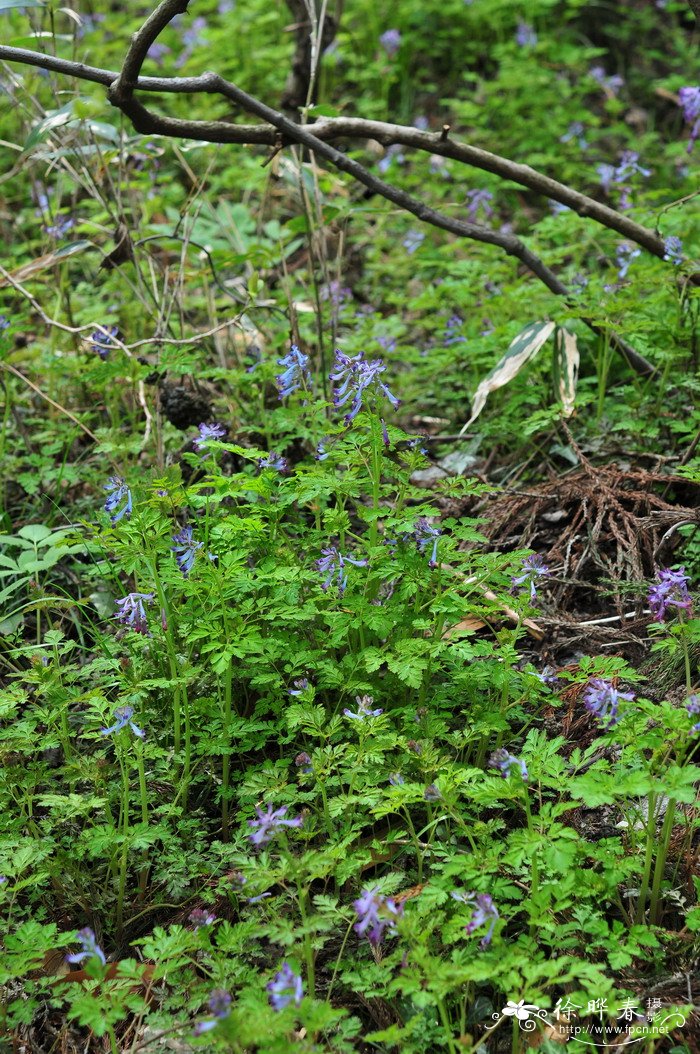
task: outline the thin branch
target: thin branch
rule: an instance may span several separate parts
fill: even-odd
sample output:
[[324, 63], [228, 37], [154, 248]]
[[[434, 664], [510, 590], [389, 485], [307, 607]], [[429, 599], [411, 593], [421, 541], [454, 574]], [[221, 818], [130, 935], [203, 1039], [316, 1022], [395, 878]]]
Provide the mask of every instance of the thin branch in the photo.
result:
[[[442, 135], [386, 122], [341, 117], [321, 120], [312, 125], [315, 137], [327, 142], [345, 138], [373, 139], [385, 146], [397, 144], [444, 156], [517, 183], [567, 206], [581, 216], [590, 218], [636, 243], [662, 259], [665, 252], [663, 241], [656, 232], [639, 224], [606, 205], [526, 165]], [[280, 134], [268, 125], [236, 125], [221, 121], [195, 121], [150, 114], [154, 129], [160, 134], [216, 143], [280, 146]], [[57, 58], [30, 50], [0, 45], [0, 60], [34, 66], [110, 87], [119, 79], [117, 72]], [[139, 91], [168, 94], [212, 92], [207, 75], [188, 78], [139, 77], [135, 86]], [[282, 145], [289, 141], [289, 136], [282, 136]]]
[[[360, 164], [323, 140], [215, 73], [205, 73], [199, 77], [178, 79], [178, 89], [222, 95], [271, 125], [268, 132], [305, 146], [368, 188], [423, 221], [461, 237], [497, 246], [520, 261], [555, 294], [568, 298], [568, 290], [552, 271], [515, 236], [443, 215], [399, 189], [374, 176]], [[148, 49], [161, 31], [175, 15], [187, 9], [189, 0], [163, 0], [132, 39], [121, 75], [110, 76], [108, 97], [132, 122], [137, 131], [147, 134], [187, 135], [191, 138], [218, 131], [223, 122], [190, 122], [154, 115], [133, 96], [134, 88], [143, 86], [148, 90], [170, 91], [175, 81], [161, 78], [140, 78], [140, 70]], [[614, 333], [609, 335], [610, 343], [639, 374], [652, 377], [656, 371], [650, 363]], [[426, 142], [416, 142], [421, 148], [451, 156], [458, 144], [452, 144], [448, 138], [426, 135]], [[479, 151], [481, 167], [496, 160], [510, 166], [509, 179], [518, 168], [521, 176], [540, 176], [532, 170]], [[0, 58], [27, 61], [28, 55], [37, 66], [37, 53], [0, 46]], [[656, 234], [640, 228], [646, 247], [660, 255], [663, 244]], [[577, 194], [578, 209], [584, 207], [590, 216], [598, 204]], [[353, 132], [359, 134], [360, 125], [373, 125], [374, 138], [379, 132], [378, 123], [353, 121]], [[90, 79], [105, 82], [105, 71], [92, 69]], [[410, 134], [413, 130], [387, 125], [395, 134]], [[619, 214], [600, 205], [615, 220], [624, 220]], [[588, 319], [582, 319], [596, 334], [602, 331]], [[56, 61], [61, 63], [65, 72], [65, 60], [52, 60], [49, 68], [58, 69]], [[78, 69], [86, 70], [78, 64], [74, 65], [74, 75], [79, 76]], [[547, 178], [542, 176], [544, 182], [551, 197], [551, 190]], [[236, 126], [224, 125], [229, 131]]]

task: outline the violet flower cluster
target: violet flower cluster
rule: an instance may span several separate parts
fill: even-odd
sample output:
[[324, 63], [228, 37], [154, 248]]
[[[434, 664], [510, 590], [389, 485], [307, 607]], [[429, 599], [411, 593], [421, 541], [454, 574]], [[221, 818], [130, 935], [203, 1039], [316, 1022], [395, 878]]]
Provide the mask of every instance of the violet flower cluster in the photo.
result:
[[270, 1005], [277, 1012], [281, 1011], [292, 1003], [298, 1007], [303, 999], [303, 984], [301, 976], [295, 974], [290, 964], [284, 961], [280, 970], [267, 985], [268, 997]]
[[584, 692], [583, 699], [585, 708], [603, 723], [604, 731], [614, 727], [619, 721], [619, 704], [621, 700], [634, 701], [634, 694], [630, 692], [622, 692], [615, 688], [610, 682], [600, 678], [591, 678]]
[[357, 559], [340, 553], [337, 547], [333, 546], [322, 550], [322, 557], [316, 561], [318, 570], [327, 576], [321, 587], [325, 592], [336, 578], [339, 591], [342, 595], [347, 586], [348, 576], [346, 564], [350, 564], [356, 567], [363, 567], [367, 565], [367, 559]]
[[112, 524], [115, 524], [124, 517], [129, 518], [132, 512], [132, 498], [131, 491], [122, 477], [116, 475], [109, 478], [103, 489], [108, 492], [109, 496], [105, 502], [104, 509], [110, 516]]
[[[700, 716], [700, 696], [693, 694], [688, 697], [685, 705], [689, 716], [693, 717]], [[700, 720], [692, 726], [690, 730], [691, 734], [695, 734], [700, 733]]]
[[548, 577], [550, 573], [548, 566], [544, 564], [542, 557], [537, 554], [532, 554], [524, 559], [522, 566], [522, 574], [512, 577], [511, 584], [511, 594], [516, 595], [524, 588], [529, 588], [530, 597], [530, 601], [534, 602], [537, 596], [536, 580], [542, 577]]
[[226, 429], [218, 423], [208, 424], [203, 423], [198, 426], [199, 435], [194, 438], [193, 443], [200, 454], [206, 447], [209, 440], [221, 440], [226, 434]]
[[493, 209], [490, 203], [493, 201], [493, 194], [489, 191], [485, 189], [474, 188], [469, 190], [466, 195], [466, 200], [468, 204], [467, 215], [467, 219], [472, 223], [477, 223], [481, 212], [483, 222], [493, 216]]
[[356, 696], [357, 712], [354, 712], [347, 708], [344, 709], [343, 714], [350, 719], [362, 721], [369, 717], [375, 717], [380, 715], [384, 712], [381, 708], [371, 709], [373, 701], [373, 697], [368, 694], [363, 696]]
[[333, 399], [335, 407], [339, 409], [347, 406], [348, 402], [352, 401], [344, 419], [347, 424], [353, 421], [362, 408], [365, 395], [371, 393], [377, 396], [384, 395], [395, 409], [399, 406], [399, 402], [379, 376], [387, 369], [381, 359], [366, 361], [363, 351], [354, 356], [349, 356], [336, 349], [334, 368], [329, 377], [337, 386], [334, 391]]
[[307, 391], [311, 385], [311, 377], [309, 365], [309, 357], [301, 351], [296, 344], [292, 344], [289, 353], [278, 361], [278, 365], [284, 368], [283, 372], [276, 377], [276, 382], [280, 399], [286, 398], [294, 392], [302, 388]]
[[680, 266], [684, 261], [682, 241], [679, 237], [671, 235], [664, 239], [664, 251], [663, 260], [671, 262], [676, 266]]
[[303, 821], [302, 817], [286, 818], [288, 808], [284, 806], [274, 811], [269, 804], [266, 811], [256, 807], [257, 818], [248, 821], [248, 826], [252, 828], [252, 832], [249, 836], [251, 842], [258, 847], [268, 844], [277, 832], [284, 828], [297, 828], [302, 826]]
[[489, 767], [497, 769], [504, 778], [509, 778], [513, 769], [519, 770], [523, 781], [527, 782], [529, 778], [529, 774], [526, 765], [524, 761], [511, 754], [504, 748], [500, 748], [493, 752], [489, 759]]
[[467, 895], [457, 891], [453, 891], [451, 895], [455, 900], [474, 906], [474, 913], [465, 928], [465, 934], [470, 935], [483, 925], [488, 925], [488, 930], [480, 942], [480, 946], [483, 950], [490, 944], [499, 914], [489, 894], [472, 892]]
[[194, 1034], [198, 1036], [211, 1031], [216, 1028], [219, 1022], [229, 1016], [232, 999], [229, 993], [221, 989], [214, 989], [211, 994], [208, 1001], [209, 1012], [213, 1015], [212, 1019], [205, 1020], [197, 1023], [194, 1028]]
[[114, 617], [118, 622], [137, 633], [148, 634], [148, 625], [144, 603], [150, 604], [154, 598], [154, 593], [147, 594], [132, 592], [125, 597], [115, 602], [118, 610]]
[[429, 567], [433, 568], [437, 567], [437, 558], [438, 542], [442, 532], [437, 527], [432, 527], [426, 517], [420, 517], [416, 522], [414, 532], [414, 538], [419, 551], [424, 554], [432, 542], [432, 547], [429, 562]]
[[352, 903], [359, 921], [353, 926], [356, 932], [360, 937], [366, 935], [373, 947], [378, 947], [382, 940], [386, 930], [392, 936], [396, 931], [396, 920], [403, 916], [403, 904], [397, 904], [394, 899], [379, 894], [379, 886], [374, 886], [364, 890], [359, 898]]
[[689, 579], [683, 566], [675, 571], [670, 569], [660, 570], [657, 576], [657, 582], [652, 585], [648, 594], [648, 600], [652, 615], [655, 620], [662, 623], [665, 619], [668, 606], [683, 611], [690, 615], [692, 611], [692, 600], [688, 591]]
[[125, 705], [126, 706], [117, 707], [114, 712], [115, 722], [111, 727], [101, 729], [101, 735], [106, 736], [116, 733], [128, 726], [136, 737], [143, 739], [145, 738], [145, 732], [137, 726], [133, 720], [134, 710], [133, 706]]
[[90, 335], [89, 342], [92, 349], [98, 354], [101, 359], [106, 360], [109, 356], [110, 352], [117, 346], [115, 340], [118, 334], [118, 328], [115, 326], [101, 328], [97, 329]]
[[89, 927], [84, 927], [76, 933], [75, 939], [81, 944], [81, 951], [67, 955], [65, 960], [71, 964], [80, 964], [86, 959], [91, 959], [96, 958], [104, 967], [106, 964], [106, 959], [103, 951], [97, 943], [96, 937], [94, 931]]
[[184, 577], [188, 577], [194, 565], [195, 558], [197, 551], [203, 547], [203, 542], [194, 542], [193, 535], [193, 530], [192, 526], [187, 526], [182, 528], [179, 532], [172, 536], [173, 545], [171, 546], [171, 550], [175, 555], [177, 565]]
[[700, 86], [686, 86], [679, 89], [679, 100], [683, 111], [683, 115], [686, 122], [691, 125], [690, 138], [687, 151], [689, 153], [692, 151], [696, 140], [700, 137]]
[[270, 469], [280, 473], [286, 472], [289, 468], [287, 458], [274, 452], [272, 452], [262, 458], [258, 459], [258, 466], [259, 470]]

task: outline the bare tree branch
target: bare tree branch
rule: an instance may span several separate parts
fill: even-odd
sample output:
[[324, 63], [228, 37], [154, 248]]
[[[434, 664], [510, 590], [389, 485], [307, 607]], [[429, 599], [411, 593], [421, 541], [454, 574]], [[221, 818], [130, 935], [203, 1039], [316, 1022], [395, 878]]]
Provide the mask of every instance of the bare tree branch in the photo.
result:
[[[663, 256], [663, 242], [654, 232], [633, 223], [611, 209], [526, 167], [473, 147], [450, 142], [445, 134], [438, 136], [405, 127], [352, 119], [335, 119], [314, 125], [311, 132], [213, 72], [193, 78], [140, 78], [141, 66], [152, 43], [174, 16], [187, 10], [189, 0], [163, 0], [133, 37], [120, 74], [57, 59], [26, 50], [0, 46], [0, 59], [27, 63], [107, 85], [109, 101], [121, 110], [140, 133], [178, 136], [222, 142], [279, 142], [280, 137], [308, 148], [368, 188], [419, 219], [461, 237], [497, 246], [517, 259], [554, 293], [566, 297], [570, 294], [554, 273], [515, 236], [443, 215], [403, 191], [372, 175], [367, 169], [326, 142], [326, 138], [366, 136], [384, 142], [400, 142], [459, 160], [517, 181], [617, 230], [657, 255]], [[266, 122], [267, 126], [248, 128], [217, 122], [188, 121], [155, 115], [134, 98], [136, 88], [150, 91], [219, 94]], [[638, 373], [653, 376], [655, 368], [616, 334], [608, 334], [611, 343]], [[583, 320], [595, 333], [601, 330], [589, 320]]]
[[[351, 138], [373, 139], [385, 146], [397, 144], [444, 156], [519, 184], [569, 207], [579, 215], [593, 220], [641, 246], [654, 255], [663, 258], [665, 251], [663, 240], [653, 231], [600, 202], [530, 167], [474, 146], [410, 127], [359, 118], [342, 117], [321, 120], [311, 126], [316, 137], [324, 141]], [[153, 124], [150, 130], [164, 135], [217, 143], [278, 146], [281, 135], [268, 125], [236, 125], [221, 121], [191, 121], [148, 113]], [[0, 46], [0, 59], [35, 66], [109, 87], [120, 77], [117, 72], [60, 59], [25, 49]], [[211, 88], [202, 77], [180, 78], [139, 77], [135, 87], [140, 91], [177, 94], [211, 92]], [[283, 136], [282, 143], [289, 142], [289, 137]]]

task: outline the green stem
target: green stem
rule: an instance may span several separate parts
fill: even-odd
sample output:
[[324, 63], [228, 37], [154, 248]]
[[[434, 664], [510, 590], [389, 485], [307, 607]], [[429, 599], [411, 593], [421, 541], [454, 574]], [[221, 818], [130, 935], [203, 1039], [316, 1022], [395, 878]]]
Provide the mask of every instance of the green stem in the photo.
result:
[[117, 751], [122, 779], [122, 831], [123, 841], [118, 882], [118, 894], [116, 914], [116, 922], [117, 932], [121, 936], [123, 924], [123, 911], [125, 895], [128, 861], [129, 808], [129, 793], [128, 776], [121, 752]]
[[[228, 797], [230, 778], [230, 755], [227, 750], [222, 755], [222, 807], [221, 811], [222, 823], [222, 838], [225, 843], [229, 840], [229, 802]], [[228, 748], [230, 741], [229, 733], [232, 711], [232, 665], [230, 660], [226, 670], [224, 689], [224, 711], [223, 732], [224, 742]]]
[[644, 866], [639, 894], [636, 917], [636, 921], [638, 925], [642, 923], [651, 874], [655, 836], [655, 824], [656, 796], [654, 792], [650, 790], [648, 798], [647, 813], [646, 848]]
[[444, 1030], [450, 1054], [457, 1054], [458, 1049], [454, 1039], [454, 1034], [452, 1029], [444, 1002], [441, 998], [438, 1002], [438, 1009], [440, 1017]]
[[666, 804], [666, 811], [658, 851], [656, 857], [650, 905], [650, 924], [656, 924], [660, 892], [676, 810], [676, 801], [670, 798]]
[[[530, 937], [534, 937], [536, 931], [534, 903], [539, 891], [539, 870], [538, 849], [533, 846], [531, 860], [531, 895], [530, 893], [531, 904], [530, 915], [531, 919], [529, 931]], [[533, 821], [527, 787], [524, 787], [523, 794], [527, 823], [528, 831], [531, 837], [537, 835]]]

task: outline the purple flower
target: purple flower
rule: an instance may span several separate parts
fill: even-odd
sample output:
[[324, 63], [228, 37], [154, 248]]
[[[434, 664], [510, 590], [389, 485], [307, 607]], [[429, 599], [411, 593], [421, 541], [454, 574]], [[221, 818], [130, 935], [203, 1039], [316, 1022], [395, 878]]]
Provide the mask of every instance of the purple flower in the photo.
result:
[[559, 137], [559, 142], [566, 143], [575, 140], [582, 151], [587, 148], [587, 141], [585, 138], [585, 127], [583, 123], [579, 121], [574, 121], [569, 126], [566, 132]]
[[328, 437], [324, 437], [324, 439], [318, 442], [315, 457], [315, 459], [320, 462], [325, 460], [329, 457], [329, 453], [326, 449], [325, 444], [328, 440]]
[[559, 675], [555, 668], [549, 665], [546, 665], [541, 672], [536, 672], [535, 675], [537, 678], [543, 685], [551, 687], [557, 684], [559, 680]]
[[688, 154], [692, 151], [695, 141], [700, 135], [700, 86], [687, 86], [679, 88], [679, 99], [683, 112], [685, 122], [692, 125], [688, 147]]
[[601, 163], [596, 166], [596, 170], [599, 176], [601, 186], [606, 194], [610, 192], [612, 183], [615, 181], [615, 174], [616, 170], [615, 166], [605, 163]]
[[396, 932], [395, 920], [403, 916], [403, 904], [398, 904], [391, 898], [379, 894], [379, 885], [364, 890], [359, 898], [352, 903], [359, 921], [353, 926], [356, 932], [360, 937], [366, 934], [371, 944], [376, 947], [380, 944], [387, 929], [391, 936]]
[[196, 552], [203, 547], [203, 543], [193, 541], [193, 530], [192, 526], [185, 526], [178, 533], [172, 536], [172, 540], [175, 544], [171, 545], [171, 550], [175, 555], [177, 564], [184, 577], [188, 577], [194, 564]]
[[216, 920], [216, 915], [202, 908], [196, 908], [191, 911], [187, 919], [193, 927], [195, 931], [201, 928], [211, 926]]
[[400, 166], [405, 163], [405, 155], [400, 144], [391, 144], [387, 149], [377, 165], [378, 170], [383, 174], [389, 169], [394, 161]]
[[54, 224], [44, 226], [45, 232], [51, 237], [57, 240], [65, 235], [74, 225], [74, 219], [68, 216], [56, 216]]
[[[688, 698], [685, 705], [689, 716], [693, 717], [700, 715], [700, 697], [696, 694], [691, 694]], [[699, 721], [690, 728], [690, 733], [700, 733], [700, 721]]]
[[614, 178], [616, 182], [622, 183], [629, 179], [633, 174], [637, 174], [647, 178], [651, 174], [649, 170], [644, 168], [639, 165], [639, 153], [628, 150], [622, 153], [620, 160], [615, 169], [615, 174]]
[[210, 440], [221, 440], [226, 434], [226, 429], [221, 424], [215, 423], [210, 425], [202, 423], [198, 427], [199, 435], [193, 439], [193, 444], [200, 453]]
[[273, 452], [265, 457], [258, 459], [258, 466], [260, 470], [271, 469], [281, 473], [287, 471], [288, 467], [287, 459], [283, 456]]
[[288, 689], [288, 694], [291, 696], [299, 696], [309, 688], [310, 684], [308, 678], [303, 678], [293, 681], [294, 689]]
[[521, 20], [518, 24], [515, 37], [517, 44], [521, 47], [526, 47], [535, 46], [538, 41], [538, 37], [532, 26]]
[[300, 752], [295, 756], [294, 763], [296, 767], [301, 769], [304, 773], [308, 773], [312, 771], [311, 756], [306, 752]]
[[85, 927], [76, 933], [75, 940], [81, 944], [82, 948], [80, 952], [71, 954], [65, 957], [67, 962], [73, 964], [79, 964], [86, 959], [97, 958], [104, 967], [106, 964], [106, 959], [104, 953], [97, 943], [94, 931], [90, 927]]
[[118, 327], [112, 326], [94, 330], [89, 338], [89, 342], [93, 350], [99, 355], [101, 359], [106, 360], [112, 350], [116, 347], [115, 340], [118, 334]]
[[171, 53], [170, 47], [156, 40], [149, 48], [146, 56], [160, 66], [163, 60], [166, 55]]
[[518, 769], [524, 782], [528, 782], [529, 776], [525, 762], [511, 754], [504, 748], [500, 748], [492, 753], [489, 759], [489, 767], [497, 769], [504, 778], [509, 778], [513, 769]]
[[629, 243], [624, 242], [618, 245], [616, 251], [616, 261], [618, 268], [618, 280], [623, 280], [627, 275], [631, 262], [640, 255], [641, 250]]
[[132, 498], [130, 490], [123, 478], [119, 476], [111, 476], [103, 489], [110, 493], [104, 505], [104, 511], [110, 514], [111, 521], [114, 525], [125, 516], [129, 518], [132, 512]]
[[470, 222], [477, 223], [479, 214], [481, 211], [483, 220], [488, 220], [493, 214], [493, 209], [490, 204], [493, 200], [493, 195], [489, 190], [476, 188], [468, 191], [466, 195], [466, 199], [468, 203], [467, 217]]
[[618, 74], [607, 76], [602, 66], [594, 66], [589, 71], [590, 75], [603, 89], [607, 93], [611, 95], [616, 96], [624, 83], [623, 77]]
[[421, 245], [425, 238], [425, 233], [415, 229], [410, 229], [401, 243], [409, 254], [414, 253]]
[[544, 563], [542, 557], [536, 554], [532, 554], [524, 559], [521, 574], [512, 578], [511, 583], [511, 593], [516, 596], [521, 586], [525, 585], [529, 586], [530, 596], [530, 601], [533, 603], [537, 595], [536, 580], [541, 577], [546, 577], [550, 574], [549, 569]]
[[425, 553], [432, 541], [432, 549], [429, 561], [429, 567], [434, 568], [437, 566], [437, 556], [438, 542], [441, 532], [438, 528], [431, 527], [426, 517], [420, 517], [416, 522], [413, 535], [420, 553]]
[[235, 6], [235, 0], [219, 0], [218, 7], [217, 7], [219, 15], [223, 16], [229, 13], [234, 10]]
[[206, 18], [198, 17], [192, 21], [191, 25], [186, 28], [182, 31], [182, 41], [185, 46], [183, 50], [176, 60], [175, 65], [179, 68], [185, 65], [195, 48], [202, 40], [202, 34], [207, 26]]
[[492, 898], [487, 893], [475, 893], [463, 894], [455, 891], [451, 894], [454, 899], [474, 906], [474, 913], [465, 928], [466, 935], [471, 935], [476, 929], [488, 923], [490, 928], [480, 942], [480, 946], [483, 950], [490, 944], [499, 914], [493, 903]]
[[458, 314], [454, 314], [446, 321], [443, 343], [445, 347], [466, 341], [465, 337], [456, 331], [463, 325], [463, 320]]
[[424, 791], [423, 797], [425, 801], [432, 802], [442, 799], [442, 795], [438, 787], [434, 784], [430, 784]]
[[405, 781], [402, 775], [398, 772], [394, 772], [389, 775], [388, 780], [391, 786], [397, 786], [404, 785]]
[[368, 390], [373, 392], [375, 396], [384, 395], [396, 409], [400, 402], [390, 391], [384, 382], [380, 380], [380, 375], [387, 369], [381, 359], [365, 360], [363, 351], [354, 356], [349, 356], [336, 349], [334, 369], [330, 376], [330, 380], [340, 384], [334, 390], [333, 401], [336, 408], [344, 407], [352, 398], [352, 404], [344, 419], [348, 425], [355, 418], [362, 407], [364, 395]]
[[391, 58], [399, 49], [401, 44], [401, 33], [396, 29], [389, 29], [380, 35], [379, 41], [386, 52]]
[[584, 692], [583, 699], [586, 709], [604, 723], [604, 730], [614, 727], [619, 721], [618, 711], [620, 700], [633, 701], [634, 693], [619, 692], [610, 682], [600, 678], [594, 678], [589, 681]]
[[148, 628], [144, 602], [150, 603], [154, 598], [154, 594], [145, 594], [133, 592], [120, 600], [116, 600], [116, 606], [120, 609], [114, 616], [117, 621], [138, 633], [147, 634]]
[[300, 350], [296, 344], [292, 344], [290, 350], [287, 355], [277, 361], [279, 366], [284, 367], [284, 372], [275, 377], [280, 399], [287, 397], [301, 388], [308, 390], [311, 385], [311, 378], [309, 366], [309, 357]]
[[9, 328], [11, 322], [4, 315], [0, 314], [0, 332], [1, 332]]
[[676, 236], [670, 236], [664, 239], [664, 260], [672, 263], [677, 266], [681, 265], [684, 258], [682, 250], [682, 242], [680, 238]]
[[253, 829], [253, 833], [249, 835], [250, 840], [254, 845], [259, 846], [268, 844], [279, 830], [284, 827], [301, 827], [303, 822], [302, 817], [285, 819], [288, 808], [284, 806], [274, 811], [272, 806], [268, 805], [266, 812], [256, 806], [257, 819], [248, 821], [248, 826]]
[[370, 708], [374, 700], [372, 696], [368, 695], [356, 696], [357, 712], [355, 713], [346, 708], [343, 712], [345, 716], [351, 719], [362, 721], [368, 717], [375, 717], [382, 714], [383, 710], [380, 708], [372, 710]]
[[194, 1028], [194, 1034], [197, 1036], [207, 1033], [216, 1027], [218, 1022], [229, 1016], [232, 999], [230, 995], [225, 990], [217, 989], [212, 991], [208, 1001], [209, 1009], [213, 1016], [213, 1020], [206, 1020], [197, 1023]]
[[136, 725], [133, 720], [134, 708], [130, 706], [127, 705], [115, 708], [114, 715], [116, 719], [116, 723], [108, 728], [101, 729], [101, 734], [104, 736], [116, 733], [128, 725], [136, 736], [140, 738], [145, 738], [145, 732]]
[[281, 1011], [293, 1002], [298, 1008], [303, 998], [303, 984], [301, 976], [295, 974], [290, 965], [285, 960], [281, 969], [267, 985], [269, 1003], [275, 1011]]
[[367, 560], [357, 559], [341, 554], [337, 548], [333, 546], [322, 550], [322, 557], [316, 562], [319, 572], [326, 574], [326, 578], [321, 588], [325, 591], [329, 588], [334, 578], [337, 578], [338, 589], [341, 594], [345, 591], [348, 579], [348, 573], [345, 566], [348, 563], [360, 568], [367, 565]]
[[688, 615], [692, 610], [692, 600], [688, 591], [689, 579], [683, 566], [676, 571], [668, 569], [659, 571], [657, 577], [658, 581], [651, 586], [648, 595], [648, 600], [652, 615], [655, 620], [660, 622], [664, 621], [667, 607], [672, 607], [685, 610]]

